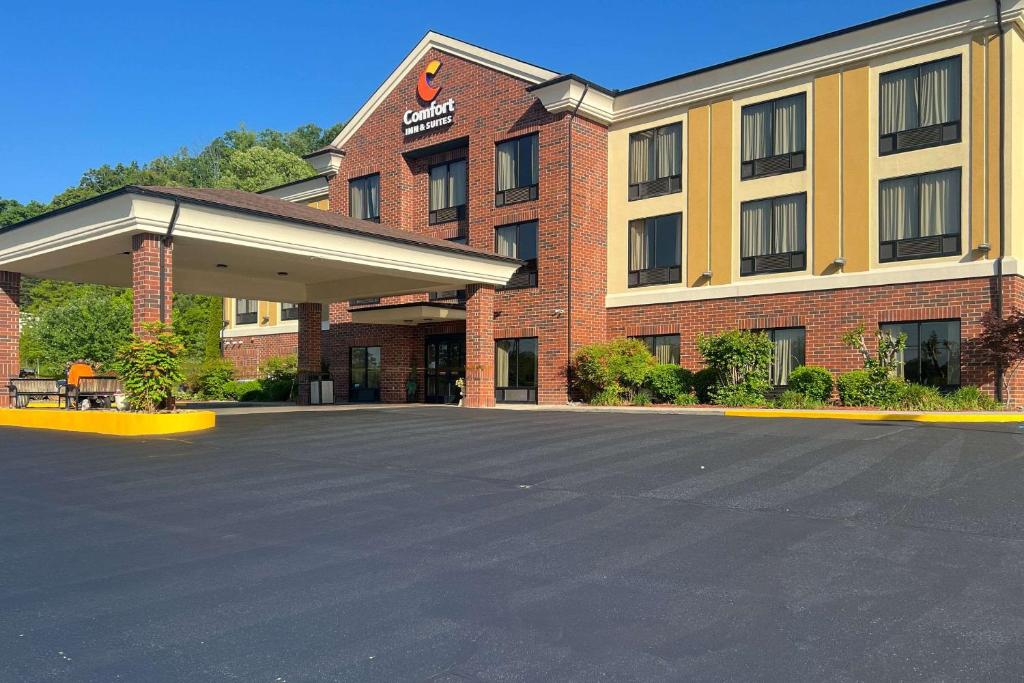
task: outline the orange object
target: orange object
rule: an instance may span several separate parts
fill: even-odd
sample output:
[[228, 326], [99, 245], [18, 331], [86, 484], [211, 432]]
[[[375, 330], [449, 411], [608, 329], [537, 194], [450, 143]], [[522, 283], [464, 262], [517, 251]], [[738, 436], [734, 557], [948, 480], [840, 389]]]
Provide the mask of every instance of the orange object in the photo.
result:
[[95, 370], [88, 363], [73, 363], [68, 371], [67, 381], [68, 385], [78, 386], [79, 380], [84, 377], [92, 377], [96, 376]]

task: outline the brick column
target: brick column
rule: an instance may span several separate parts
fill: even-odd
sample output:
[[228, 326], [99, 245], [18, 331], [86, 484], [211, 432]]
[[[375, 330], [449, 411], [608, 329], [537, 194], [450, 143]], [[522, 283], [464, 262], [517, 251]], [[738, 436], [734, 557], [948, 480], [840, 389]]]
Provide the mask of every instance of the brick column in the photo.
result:
[[464, 404], [468, 407], [489, 407], [495, 405], [494, 387], [494, 287], [487, 285], [471, 285], [467, 287], [466, 312], [466, 392]]
[[0, 407], [9, 407], [9, 395], [6, 388], [6, 379], [18, 376], [19, 369], [20, 303], [20, 289], [21, 277], [20, 273], [0, 271], [0, 380], [4, 385], [0, 395]]
[[133, 331], [140, 336], [143, 332], [142, 324], [163, 321], [170, 325], [173, 296], [172, 262], [173, 244], [166, 245], [163, 249], [164, 292], [163, 303], [163, 314], [161, 318], [161, 298], [160, 294], [161, 266], [161, 248], [163, 237], [155, 234], [138, 234], [133, 236], [132, 253], [133, 321]]
[[318, 303], [299, 303], [298, 308], [298, 315], [297, 370], [298, 384], [297, 405], [310, 405], [310, 376], [320, 375], [322, 364], [321, 346], [322, 326], [322, 305]]

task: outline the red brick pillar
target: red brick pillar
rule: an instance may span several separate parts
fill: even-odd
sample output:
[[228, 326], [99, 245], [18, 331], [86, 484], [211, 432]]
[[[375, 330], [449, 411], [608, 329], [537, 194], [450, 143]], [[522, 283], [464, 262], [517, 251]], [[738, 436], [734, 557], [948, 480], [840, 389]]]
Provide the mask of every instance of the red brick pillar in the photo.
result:
[[297, 365], [298, 385], [297, 404], [302, 405], [310, 405], [310, 384], [311, 377], [320, 375], [322, 364], [321, 346], [322, 326], [322, 305], [318, 303], [299, 303], [298, 308], [298, 320]]
[[466, 312], [466, 392], [464, 405], [471, 407], [489, 407], [495, 405], [494, 388], [494, 287], [487, 285], [471, 285], [467, 287]]
[[[142, 324], [162, 321], [170, 325], [173, 296], [172, 262], [173, 244], [163, 245], [163, 236], [148, 233], [133, 235], [132, 254], [133, 320], [133, 332], [141, 336], [144, 332]], [[161, 270], [164, 282], [163, 298], [161, 300]]]
[[21, 277], [20, 273], [0, 271], [0, 381], [4, 385], [0, 393], [0, 407], [9, 407], [9, 395], [6, 388], [6, 379], [18, 376], [19, 369], [20, 303], [20, 289]]

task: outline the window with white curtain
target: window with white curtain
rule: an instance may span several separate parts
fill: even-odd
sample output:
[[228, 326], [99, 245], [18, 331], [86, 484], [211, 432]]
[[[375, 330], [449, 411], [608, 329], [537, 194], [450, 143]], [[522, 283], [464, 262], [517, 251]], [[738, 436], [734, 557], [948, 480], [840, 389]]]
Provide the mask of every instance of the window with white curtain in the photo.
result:
[[789, 376], [794, 369], [805, 364], [805, 328], [799, 327], [797, 328], [778, 328], [762, 330], [772, 341], [774, 345], [773, 359], [770, 371], [770, 378], [773, 386], [779, 387], [787, 385]]
[[741, 114], [741, 180], [801, 170], [806, 167], [806, 93], [801, 93], [743, 107]]
[[880, 325], [880, 329], [897, 337], [901, 334], [905, 334], [907, 339], [905, 348], [901, 355], [898, 369], [900, 376], [910, 382], [945, 388], [953, 388], [960, 385], [961, 320], [936, 320], [902, 323], [888, 323]]
[[915, 149], [959, 142], [961, 137], [961, 93], [962, 61], [960, 55], [885, 73], [880, 76], [879, 110], [880, 154], [889, 154]]
[[741, 262], [740, 275], [803, 270], [806, 266], [806, 193], [798, 194], [745, 202], [741, 204]]
[[660, 216], [630, 221], [628, 229], [628, 287], [681, 282], [681, 214], [670, 214]]
[[349, 180], [349, 215], [354, 218], [379, 222], [379, 195], [380, 177], [378, 173]]
[[496, 148], [496, 207], [504, 205], [537, 199], [537, 190], [539, 170], [538, 153], [538, 134], [533, 134], [499, 143]]
[[258, 300], [248, 299], [235, 299], [235, 325], [254, 324], [258, 322]]
[[524, 338], [499, 339], [495, 341], [495, 398], [498, 403], [517, 403], [536, 402], [537, 390], [538, 340], [534, 338]]
[[432, 166], [429, 171], [429, 224], [437, 224], [453, 221], [465, 217], [465, 210], [467, 190], [467, 161], [463, 159]]
[[631, 134], [629, 140], [629, 186], [628, 199], [633, 200], [673, 193], [681, 191], [682, 148], [682, 128], [680, 122]]
[[497, 227], [495, 231], [495, 250], [498, 255], [515, 258], [526, 262], [512, 277], [507, 285], [501, 289], [509, 289], [531, 287], [537, 287], [538, 224], [536, 220]]
[[647, 335], [632, 337], [643, 342], [651, 353], [660, 364], [671, 364], [678, 365], [680, 356], [680, 337], [677, 333], [668, 335]]
[[941, 171], [880, 181], [879, 192], [879, 260], [883, 262], [955, 255], [960, 253], [961, 209], [961, 169]]

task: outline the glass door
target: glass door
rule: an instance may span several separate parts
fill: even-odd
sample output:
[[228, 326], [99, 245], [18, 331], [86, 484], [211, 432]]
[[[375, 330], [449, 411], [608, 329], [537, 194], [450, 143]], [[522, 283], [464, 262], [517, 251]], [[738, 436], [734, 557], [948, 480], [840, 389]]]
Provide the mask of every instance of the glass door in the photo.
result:
[[370, 402], [379, 401], [380, 395], [381, 347], [350, 347], [349, 400], [353, 402]]
[[425, 399], [427, 403], [457, 403], [459, 399], [459, 391], [455, 383], [459, 379], [465, 377], [465, 337], [461, 335], [427, 336], [425, 354], [426, 361], [425, 378]]

